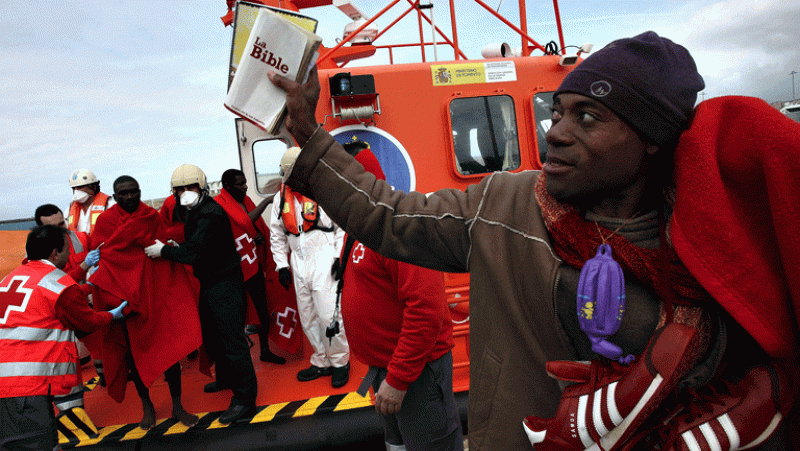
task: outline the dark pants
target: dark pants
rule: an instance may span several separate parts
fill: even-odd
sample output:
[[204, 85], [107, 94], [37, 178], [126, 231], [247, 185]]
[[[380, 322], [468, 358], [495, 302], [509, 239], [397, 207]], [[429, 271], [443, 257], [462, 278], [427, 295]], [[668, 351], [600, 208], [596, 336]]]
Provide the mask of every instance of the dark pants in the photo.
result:
[[52, 450], [57, 444], [57, 427], [52, 404], [52, 397], [44, 395], [0, 398], [0, 451], [31, 451]]
[[212, 283], [201, 282], [199, 309], [203, 342], [210, 357], [215, 363], [217, 382], [226, 387], [231, 387], [236, 401], [247, 403], [254, 402], [257, 394], [257, 380], [244, 330], [245, 310], [245, 297], [243, 289], [244, 281], [240, 271]]
[[247, 292], [251, 298], [261, 324], [258, 331], [261, 350], [269, 350], [269, 337], [270, 313], [267, 302], [266, 283], [263, 272], [260, 266], [257, 274], [246, 280], [244, 285]]
[[[379, 415], [384, 431], [386, 442], [393, 445], [405, 445], [407, 451], [425, 450], [436, 451], [463, 451], [463, 440], [460, 420], [452, 390], [452, 374], [453, 364], [452, 351], [435, 360], [426, 364], [418, 379], [409, 386], [398, 413], [389, 415]], [[387, 369], [378, 368], [373, 384], [373, 389], [376, 393], [387, 374]]]

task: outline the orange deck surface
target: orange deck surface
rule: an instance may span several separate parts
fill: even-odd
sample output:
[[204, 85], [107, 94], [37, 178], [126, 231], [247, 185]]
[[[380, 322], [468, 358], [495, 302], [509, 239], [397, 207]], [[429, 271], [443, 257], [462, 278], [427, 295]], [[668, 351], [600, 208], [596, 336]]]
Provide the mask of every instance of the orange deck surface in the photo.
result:
[[[366, 366], [351, 358], [350, 382], [340, 389], [331, 388], [331, 377], [322, 377], [316, 380], [307, 382], [299, 382], [296, 377], [297, 372], [309, 366], [310, 344], [306, 341], [302, 358], [298, 356], [287, 356], [287, 363], [280, 365], [261, 362], [257, 335], [251, 335], [254, 344], [250, 349], [258, 379], [258, 390], [257, 405], [261, 406], [308, 399], [315, 397], [356, 391], [367, 370]], [[132, 381], [128, 383], [124, 401], [118, 404], [109, 397], [105, 387], [98, 386], [84, 395], [86, 410], [97, 427], [137, 423], [141, 420], [142, 414], [141, 402]], [[182, 372], [182, 404], [188, 412], [198, 414], [210, 412], [223, 411], [228, 407], [232, 394], [230, 390], [210, 394], [203, 391], [203, 386], [213, 380], [198, 371], [198, 360], [185, 359], [181, 360]], [[167, 384], [162, 375], [150, 388], [150, 395], [155, 407], [158, 420], [171, 418], [172, 404]], [[83, 366], [83, 377], [86, 382], [96, 376], [94, 366], [90, 363]]]

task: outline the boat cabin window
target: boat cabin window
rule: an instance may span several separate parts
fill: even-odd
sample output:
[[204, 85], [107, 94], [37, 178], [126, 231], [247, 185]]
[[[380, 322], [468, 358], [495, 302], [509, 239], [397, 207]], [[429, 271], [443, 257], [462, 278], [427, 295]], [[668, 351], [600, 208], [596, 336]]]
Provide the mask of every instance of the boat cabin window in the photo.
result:
[[546, 159], [548, 146], [545, 137], [552, 124], [552, 112], [553, 92], [543, 92], [533, 95], [532, 108], [534, 115], [535, 126], [540, 163], [543, 163]]
[[465, 175], [486, 173], [498, 171], [514, 170], [520, 167], [520, 157], [516, 121], [513, 101], [510, 96], [486, 96], [480, 97], [454, 99], [450, 104], [450, 110], [455, 157], [458, 171]]
[[[271, 191], [267, 187], [267, 183], [273, 180], [281, 178], [280, 173], [280, 161], [289, 146], [283, 139], [267, 139], [254, 142], [252, 146], [255, 170], [256, 174], [256, 182], [255, 186], [257, 191], [263, 195]], [[274, 192], [274, 186], [271, 192]]]

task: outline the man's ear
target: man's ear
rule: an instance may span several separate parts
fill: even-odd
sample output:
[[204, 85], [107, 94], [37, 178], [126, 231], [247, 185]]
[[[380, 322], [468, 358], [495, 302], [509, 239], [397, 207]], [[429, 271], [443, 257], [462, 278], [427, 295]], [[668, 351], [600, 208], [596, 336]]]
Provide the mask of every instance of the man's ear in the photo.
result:
[[654, 144], [648, 144], [645, 150], [648, 155], [655, 155], [660, 149], [661, 148]]
[[54, 248], [48, 258], [49, 261], [54, 262], [55, 262], [56, 258], [57, 255], [59, 251], [58, 250]]

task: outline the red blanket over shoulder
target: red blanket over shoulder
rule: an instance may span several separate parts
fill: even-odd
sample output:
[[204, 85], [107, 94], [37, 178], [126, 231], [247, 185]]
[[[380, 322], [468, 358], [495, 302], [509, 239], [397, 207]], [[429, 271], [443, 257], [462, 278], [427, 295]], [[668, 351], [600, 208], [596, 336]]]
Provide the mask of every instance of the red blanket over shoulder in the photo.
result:
[[[257, 208], [249, 196], [245, 196], [243, 202], [247, 212], [226, 190], [222, 189], [219, 195], [214, 198], [225, 210], [229, 217], [233, 233], [237, 240], [237, 250], [242, 259], [241, 264], [245, 280], [258, 274], [259, 262], [262, 270], [261, 276], [265, 278], [267, 298], [271, 321], [268, 327], [270, 340], [278, 347], [290, 354], [296, 354], [301, 351], [303, 342], [302, 334], [299, 334], [296, 298], [294, 289], [286, 290], [279, 285], [274, 262], [269, 248], [270, 232], [263, 218], [259, 217], [254, 225], [247, 213]], [[260, 324], [251, 299], [248, 292], [247, 324]], [[260, 232], [265, 240], [263, 245], [256, 245], [254, 239]], [[246, 234], [247, 238], [242, 237]]]
[[691, 127], [682, 136], [675, 155], [676, 200], [670, 228], [675, 250], [692, 274], [723, 308], [756, 339], [768, 354], [784, 365], [798, 381], [798, 338], [800, 311], [800, 125], [759, 99], [731, 96], [711, 99], [698, 105]]
[[256, 208], [249, 196], [245, 196], [243, 202], [247, 211], [230, 195], [226, 189], [222, 189], [214, 199], [226, 212], [230, 220], [237, 250], [241, 258], [241, 265], [245, 280], [251, 279], [258, 271], [260, 261], [265, 261], [263, 250], [265, 246], [256, 246], [255, 237], [260, 233], [264, 235], [267, 228], [263, 218], [259, 217], [255, 225], [249, 218], [248, 212]]
[[[100, 265], [90, 280], [96, 287], [95, 309], [106, 310], [120, 304], [122, 299], [129, 301], [129, 308], [136, 313], [125, 320], [130, 337], [132, 354], [138, 371], [145, 385], [149, 386], [168, 368], [202, 344], [196, 297], [190, 284], [191, 276], [183, 265], [160, 259], [150, 259], [144, 253], [143, 248], [153, 243], [155, 238], [165, 239], [163, 224], [156, 210], [142, 203], [132, 215], [116, 204], [99, 216], [91, 238], [93, 248], [102, 243]], [[127, 382], [127, 366], [124, 358], [125, 344], [121, 323], [112, 323], [103, 343], [103, 360], [109, 395], [118, 402], [123, 401]]]

